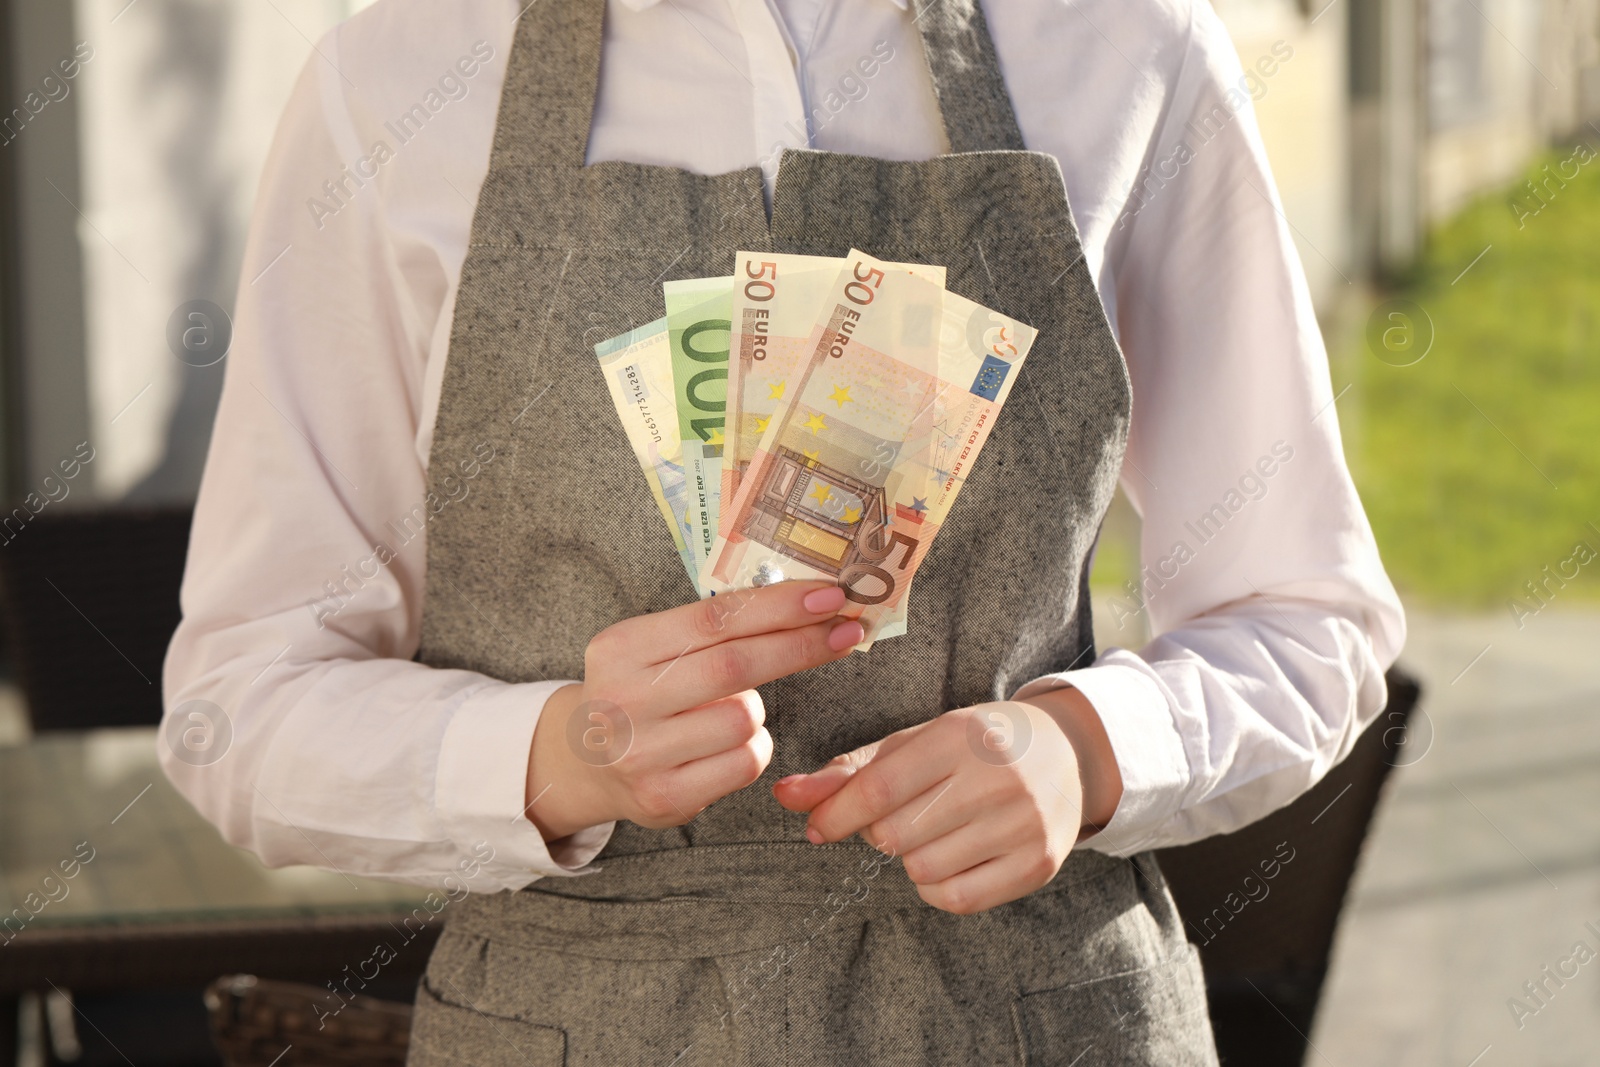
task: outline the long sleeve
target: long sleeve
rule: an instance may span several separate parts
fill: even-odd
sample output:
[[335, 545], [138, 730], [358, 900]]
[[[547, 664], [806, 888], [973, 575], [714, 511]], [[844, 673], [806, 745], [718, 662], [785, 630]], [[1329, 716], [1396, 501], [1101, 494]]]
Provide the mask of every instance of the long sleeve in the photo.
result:
[[[420, 181], [446, 162], [461, 166], [454, 183], [467, 195], [475, 193], [486, 167], [493, 99], [504, 64], [504, 48], [465, 37], [457, 50], [472, 63], [457, 69], [457, 84], [468, 84], [469, 65], [486, 101], [457, 106], [455, 135], [479, 148], [466, 162], [394, 144], [374, 118], [353, 114], [345, 95], [357, 62], [340, 62], [338, 31], [324, 39], [298, 82], [274, 141], [249, 234], [226, 381], [198, 503], [182, 594], [183, 617], [164, 669], [168, 726], [215, 719], [218, 708], [232, 734], [227, 747], [193, 752], [167, 741], [182, 729], [163, 729], [159, 755], [168, 777], [230, 842], [254, 851], [269, 865], [304, 864], [431, 885], [469, 861], [484, 861], [475, 889], [518, 888], [540, 876], [579, 873], [609, 837], [610, 824], [576, 834], [555, 857], [522, 810], [528, 752], [540, 709], [561, 680], [514, 685], [462, 670], [437, 670], [412, 661], [419, 641], [427, 520], [471, 492], [473, 477], [495, 462], [492, 444], [459, 460], [458, 492], [430, 497], [425, 470], [428, 354], [447, 332], [459, 262], [441, 263], [382, 212], [397, 183]], [[446, 209], [413, 225], [462, 229], [471, 219], [441, 182]], [[466, 232], [431, 242], [465, 252]], [[400, 158], [375, 158], [379, 139]]]
[[[1141, 575], [1111, 603], [1114, 630], [1145, 608], [1155, 638], [1142, 650], [1106, 649], [1092, 666], [1029, 682], [1017, 696], [1069, 683], [1087, 695], [1105, 723], [1125, 786], [1113, 820], [1084, 846], [1120, 855], [1231, 831], [1262, 817], [1306, 791], [1346, 754], [1386, 701], [1383, 673], [1404, 643], [1404, 618], [1344, 461], [1327, 361], [1302, 268], [1266, 160], [1238, 57], [1209, 4], [1194, 3], [1186, 53], [1150, 148], [1107, 243], [1108, 293], [1132, 379], [1135, 403], [1121, 485], [1142, 516]], [[1281, 47], [1268, 66], [1287, 60]]]

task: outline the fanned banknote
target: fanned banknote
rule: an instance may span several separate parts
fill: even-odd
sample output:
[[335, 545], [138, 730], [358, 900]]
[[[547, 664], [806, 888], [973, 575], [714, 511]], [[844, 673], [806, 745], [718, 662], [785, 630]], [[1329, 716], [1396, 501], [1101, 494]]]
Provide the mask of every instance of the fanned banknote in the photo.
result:
[[678, 429], [687, 481], [691, 534], [689, 548], [697, 565], [703, 565], [714, 541], [717, 527], [723, 453], [733, 281], [732, 277], [668, 281], [663, 287], [671, 355]]
[[625, 432], [691, 581], [702, 596], [706, 595], [698, 580], [698, 563], [688, 545], [694, 533], [688, 517], [688, 490], [679, 434], [667, 321], [664, 317], [595, 346], [603, 374]]
[[945, 518], [1033, 339], [1033, 330], [854, 250], [833, 285], [811, 336], [806, 365], [772, 416], [729, 508], [725, 537], [719, 537], [701, 577], [710, 590], [723, 590], [793, 578], [831, 578], [847, 589], [846, 615], [862, 620], [869, 646], [902, 611], [910, 580]]
[[740, 252], [733, 276], [668, 282], [664, 287], [667, 317], [595, 347], [620, 418], [686, 569], [701, 595], [790, 579], [821, 578], [842, 584], [848, 596], [844, 616], [861, 620], [866, 634], [858, 649], [905, 632], [909, 585], [972, 469], [1036, 335], [1031, 327], [945, 290], [942, 266], [886, 263], [854, 249], [846, 259]]
[[939, 375], [946, 384], [935, 397], [928, 463], [931, 480], [926, 498], [932, 518], [941, 525], [948, 514], [1017, 379], [1017, 374], [1038, 333], [1031, 327], [948, 291], [943, 300], [939, 348]]

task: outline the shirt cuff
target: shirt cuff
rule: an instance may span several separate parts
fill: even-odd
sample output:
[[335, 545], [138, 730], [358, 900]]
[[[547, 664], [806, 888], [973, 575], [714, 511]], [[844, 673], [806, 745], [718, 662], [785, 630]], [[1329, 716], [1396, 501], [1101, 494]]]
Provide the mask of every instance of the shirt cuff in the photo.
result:
[[1011, 699], [1020, 699], [1068, 686], [1078, 689], [1096, 710], [1107, 733], [1123, 783], [1122, 796], [1110, 822], [1101, 831], [1082, 842], [1081, 847], [1121, 857], [1164, 845], [1162, 833], [1181, 807], [1192, 777], [1183, 741], [1175, 725], [1163, 686], [1138, 666], [1115, 662], [1112, 657], [1131, 654], [1114, 650], [1096, 666], [1039, 677], [1019, 688]]
[[486, 843], [493, 856], [481, 869], [498, 888], [519, 889], [542, 876], [566, 876], [592, 873], [599, 869], [588, 866], [610, 838], [615, 822], [589, 827], [549, 845], [524, 811], [528, 761], [535, 727], [548, 698], [569, 681], [547, 681], [521, 684], [491, 683], [469, 695], [455, 712], [445, 730], [441, 743], [435, 791], [435, 808], [448, 834], [465, 852], [481, 854]]

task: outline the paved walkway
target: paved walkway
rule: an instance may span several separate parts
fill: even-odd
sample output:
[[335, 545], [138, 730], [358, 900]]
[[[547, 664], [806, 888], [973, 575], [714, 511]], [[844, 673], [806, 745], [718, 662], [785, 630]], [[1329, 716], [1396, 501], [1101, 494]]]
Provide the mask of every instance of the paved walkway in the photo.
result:
[[[1401, 663], [1423, 680], [1422, 708], [1434, 739], [1426, 755], [1393, 774], [1343, 921], [1308, 1064], [1336, 1067], [1585, 1067], [1600, 1063], [1600, 714], [1600, 614], [1560, 612], [1553, 606], [1518, 629], [1509, 613], [1467, 618], [1411, 616], [1411, 637]], [[1543, 980], [1547, 991], [1534, 1001], [1523, 984]], [[1573, 976], [1563, 980], [1540, 973], [1547, 965]], [[1528, 1008], [1518, 1019], [1507, 1003], [1513, 997]]]

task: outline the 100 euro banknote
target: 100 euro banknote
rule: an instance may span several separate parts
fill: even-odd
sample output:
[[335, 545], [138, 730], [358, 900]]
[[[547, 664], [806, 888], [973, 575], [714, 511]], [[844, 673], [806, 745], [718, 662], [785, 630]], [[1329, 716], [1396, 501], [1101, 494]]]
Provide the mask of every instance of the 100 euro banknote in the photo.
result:
[[725, 425], [733, 279], [723, 277], [669, 281], [663, 287], [677, 419], [674, 425], [679, 438], [687, 481], [690, 529], [689, 547], [697, 567], [704, 566], [717, 531]]

